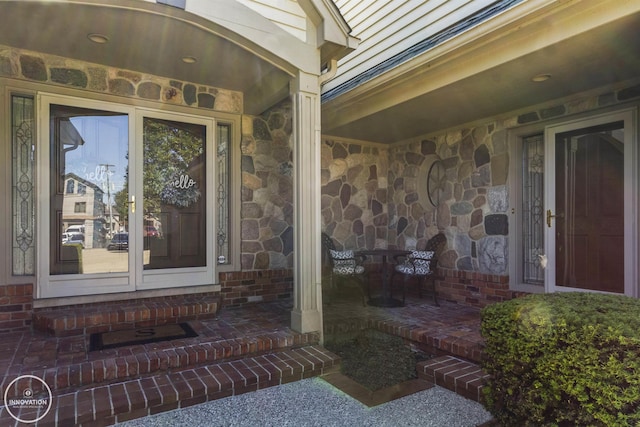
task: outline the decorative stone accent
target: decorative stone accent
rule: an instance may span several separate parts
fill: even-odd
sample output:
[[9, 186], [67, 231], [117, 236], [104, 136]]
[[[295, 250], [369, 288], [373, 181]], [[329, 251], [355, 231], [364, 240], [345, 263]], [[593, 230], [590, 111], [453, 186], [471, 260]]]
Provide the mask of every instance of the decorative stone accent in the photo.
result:
[[503, 214], [493, 214], [485, 216], [484, 220], [486, 233], [489, 235], [508, 235], [508, 217]]
[[322, 218], [324, 230], [331, 235], [339, 246], [351, 249], [372, 248], [387, 241], [388, 216], [387, 211], [388, 153], [385, 146], [359, 144], [328, 140], [324, 140], [321, 151], [322, 203]]
[[133, 96], [135, 92], [134, 85], [130, 81], [123, 79], [111, 79], [108, 83], [109, 92], [117, 95], [126, 96]]
[[155, 83], [151, 82], [143, 82], [138, 86], [137, 93], [139, 97], [147, 99], [156, 100], [160, 98], [161, 86]]
[[122, 96], [151, 100], [162, 102], [167, 101], [175, 104], [239, 114], [243, 112], [243, 99], [241, 93], [220, 88], [207, 87], [126, 70], [122, 70], [96, 64], [91, 64], [50, 55], [37, 53], [0, 45], [0, 75], [15, 77], [33, 81], [44, 82]]
[[[242, 194], [243, 198], [242, 211], [242, 268], [248, 270], [293, 268], [293, 202], [292, 151], [290, 139], [292, 127], [291, 123], [292, 117], [290, 102], [284, 102], [259, 117], [252, 118], [250, 126], [243, 127], [243, 131], [250, 130], [252, 134], [242, 134]], [[335, 186], [337, 192], [341, 184], [338, 180]]]
[[478, 245], [479, 257], [479, 265], [480, 271], [484, 273], [501, 275], [507, 273], [508, 269], [508, 254], [506, 237], [489, 236], [480, 240]]
[[50, 68], [51, 78], [51, 82], [83, 88], [87, 86], [88, 79], [86, 74], [82, 71], [78, 70], [61, 68]]

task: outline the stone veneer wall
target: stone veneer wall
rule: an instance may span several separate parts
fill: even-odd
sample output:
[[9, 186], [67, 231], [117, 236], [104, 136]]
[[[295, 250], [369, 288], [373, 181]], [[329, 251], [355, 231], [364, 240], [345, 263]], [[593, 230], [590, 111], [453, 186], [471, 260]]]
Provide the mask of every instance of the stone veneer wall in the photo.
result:
[[240, 114], [243, 110], [243, 97], [241, 92], [206, 86], [100, 65], [29, 51], [17, 49], [0, 45], [0, 76], [67, 87], [101, 93], [161, 102], [165, 103]]
[[323, 230], [333, 237], [339, 249], [368, 249], [387, 247], [388, 237], [388, 215], [387, 211], [388, 199], [387, 177], [388, 173], [388, 149], [384, 146], [324, 139], [321, 146], [321, 209]]
[[293, 268], [293, 222], [294, 210], [293, 203], [292, 116], [291, 102], [287, 100], [258, 117], [245, 121], [241, 145], [242, 157], [242, 179], [241, 196], [242, 200], [241, 251], [241, 265], [243, 270], [288, 269]]
[[[507, 273], [508, 200], [507, 183], [509, 160], [504, 132], [498, 132], [494, 123], [470, 129], [460, 130], [417, 142], [393, 147], [392, 154], [394, 160], [391, 165], [390, 179], [392, 183], [390, 237], [399, 247], [407, 247], [424, 237], [429, 237], [440, 230], [448, 236], [448, 247], [439, 260], [439, 267], [467, 271], [478, 271], [486, 274], [501, 275]], [[446, 172], [440, 204], [435, 209], [425, 197], [427, 176], [430, 165], [439, 158]]]
[[[293, 235], [292, 141], [291, 103], [287, 100], [258, 117], [243, 116], [242, 137], [242, 246], [241, 268], [248, 271], [227, 272], [219, 275], [222, 290], [221, 295], [223, 304], [236, 306], [277, 299], [289, 298], [292, 294]], [[0, 45], [0, 76], [20, 80], [157, 102], [199, 108], [205, 111], [219, 111], [238, 114], [243, 113], [243, 94], [239, 92], [90, 63]], [[27, 328], [31, 325], [33, 305], [33, 284], [8, 285], [0, 284], [0, 333]]]
[[[360, 150], [352, 144], [325, 135], [323, 147], [323, 178], [322, 199], [324, 230], [345, 247], [371, 247], [362, 243], [361, 229], [374, 228], [378, 236], [387, 236], [388, 243], [378, 242], [379, 246], [407, 248], [421, 248], [428, 239], [441, 230], [447, 237], [447, 246], [439, 263], [438, 293], [443, 299], [481, 307], [494, 302], [512, 299], [522, 293], [509, 290], [508, 266], [509, 206], [508, 178], [510, 158], [507, 137], [508, 129], [545, 120], [563, 117], [640, 99], [640, 84], [632, 82], [628, 86], [615, 90], [587, 96], [580, 96], [565, 102], [500, 119], [492, 120], [474, 127], [457, 129], [431, 136], [389, 146], [388, 149], [379, 149], [379, 157], [370, 164], [357, 161], [352, 155]], [[359, 190], [363, 185], [356, 180], [359, 174], [346, 172], [361, 163], [364, 168], [377, 164], [388, 165], [388, 185], [386, 194], [379, 193], [379, 200], [389, 200], [382, 210], [387, 212], [386, 232], [381, 216], [375, 224], [366, 210], [354, 212], [354, 189]], [[437, 159], [443, 162], [446, 177], [440, 202], [437, 208], [433, 207], [426, 196], [426, 177], [430, 166]], [[347, 165], [338, 173], [336, 163]], [[361, 144], [363, 151], [368, 144]]]

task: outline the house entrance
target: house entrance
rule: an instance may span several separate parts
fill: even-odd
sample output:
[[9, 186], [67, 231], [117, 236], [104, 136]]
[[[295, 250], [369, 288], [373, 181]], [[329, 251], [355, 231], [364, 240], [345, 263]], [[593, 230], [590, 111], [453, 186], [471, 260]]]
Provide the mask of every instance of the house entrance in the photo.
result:
[[213, 187], [213, 120], [178, 114], [172, 114], [114, 104], [41, 94], [39, 107], [41, 135], [49, 135], [49, 141], [40, 143], [38, 155], [42, 193], [38, 208], [40, 223], [44, 225], [38, 230], [40, 253], [38, 297], [50, 297], [95, 294], [213, 283], [214, 258], [213, 237], [213, 203], [207, 192]]
[[631, 230], [633, 210], [631, 194], [632, 152], [632, 113], [621, 113], [596, 118], [548, 128], [546, 135], [546, 179], [545, 204], [546, 253], [548, 258], [545, 280], [548, 291], [575, 290], [599, 291], [623, 294], [632, 292], [631, 278], [633, 274], [632, 247], [634, 237]]

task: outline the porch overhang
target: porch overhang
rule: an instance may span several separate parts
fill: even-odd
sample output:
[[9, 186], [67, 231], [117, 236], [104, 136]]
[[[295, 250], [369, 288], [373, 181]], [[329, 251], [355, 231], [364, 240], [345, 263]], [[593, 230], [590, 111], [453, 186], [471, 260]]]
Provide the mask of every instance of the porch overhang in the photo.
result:
[[[245, 113], [256, 115], [288, 96], [290, 80], [300, 71], [320, 75], [321, 63], [317, 45], [306, 43], [283, 30], [265, 17], [234, 0], [218, 0], [214, 6], [207, 0], [187, 0], [185, 10], [148, 1], [134, 0], [75, 0], [53, 1], [27, 0], [0, 0], [4, 21], [0, 29], [0, 44], [59, 56], [66, 59], [83, 61], [205, 85], [243, 92]], [[106, 35], [107, 43], [96, 44], [87, 39], [89, 34]], [[183, 63], [184, 56], [194, 58], [194, 63]], [[323, 43], [324, 49], [335, 48], [331, 43]]]
[[[524, 111], [529, 106], [555, 102], [578, 93], [607, 87], [612, 89], [640, 76], [640, 40], [637, 36], [637, 29], [640, 25], [640, 3], [627, 1], [561, 2], [545, 0], [534, 0], [524, 2], [404, 62], [399, 63], [371, 79], [354, 85], [334, 96], [323, 96], [322, 113], [322, 130], [325, 135], [383, 143], [401, 142], [510, 113]], [[542, 83], [533, 83], [530, 78], [541, 73], [551, 74], [552, 78]]]

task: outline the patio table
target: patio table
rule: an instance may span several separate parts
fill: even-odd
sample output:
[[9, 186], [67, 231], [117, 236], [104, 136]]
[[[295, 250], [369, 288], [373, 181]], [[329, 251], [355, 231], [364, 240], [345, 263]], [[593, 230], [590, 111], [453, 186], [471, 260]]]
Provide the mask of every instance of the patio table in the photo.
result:
[[387, 261], [388, 257], [394, 257], [398, 255], [406, 255], [410, 253], [410, 251], [398, 249], [375, 249], [371, 250], [364, 250], [356, 251], [357, 254], [366, 256], [367, 257], [380, 257], [382, 261], [382, 295], [370, 298], [368, 304], [372, 306], [383, 307], [402, 307], [404, 304], [399, 300], [392, 298], [390, 285], [390, 279], [391, 271], [389, 271], [389, 264]]

